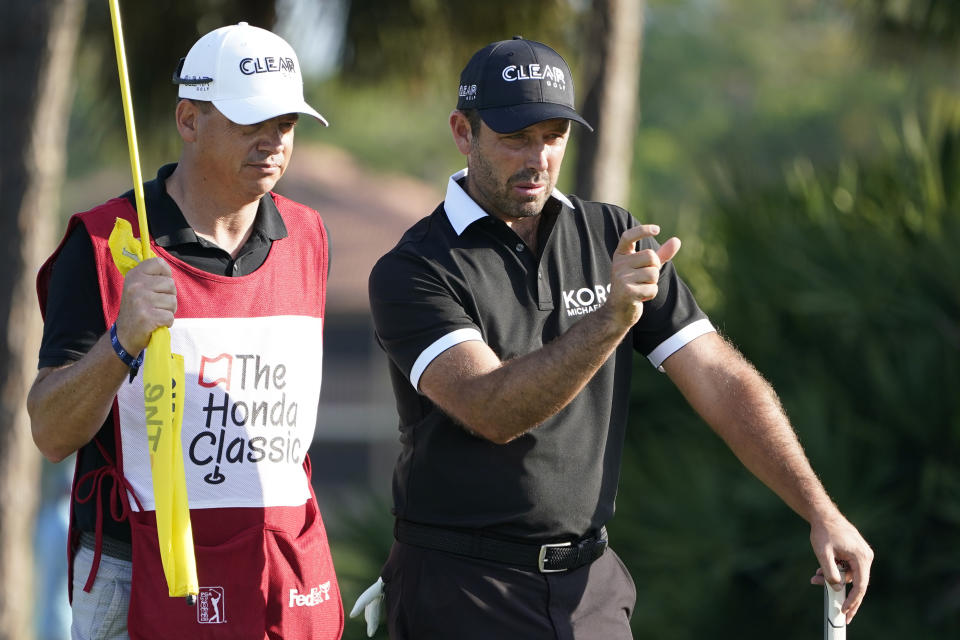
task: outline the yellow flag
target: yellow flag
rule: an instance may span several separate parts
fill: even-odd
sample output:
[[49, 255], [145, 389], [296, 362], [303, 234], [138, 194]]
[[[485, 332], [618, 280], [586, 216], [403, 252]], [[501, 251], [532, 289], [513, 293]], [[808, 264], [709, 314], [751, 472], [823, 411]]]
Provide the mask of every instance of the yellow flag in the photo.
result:
[[[148, 440], [155, 502], [157, 528], [162, 565], [171, 598], [198, 594], [199, 590], [186, 485], [181, 438], [184, 384], [184, 365], [182, 356], [171, 353], [171, 338], [167, 327], [161, 327], [152, 334], [144, 359], [143, 373], [146, 427], [146, 436]], [[143, 259], [141, 243], [133, 237], [131, 223], [118, 217], [109, 239], [109, 247], [118, 270], [124, 275]]]

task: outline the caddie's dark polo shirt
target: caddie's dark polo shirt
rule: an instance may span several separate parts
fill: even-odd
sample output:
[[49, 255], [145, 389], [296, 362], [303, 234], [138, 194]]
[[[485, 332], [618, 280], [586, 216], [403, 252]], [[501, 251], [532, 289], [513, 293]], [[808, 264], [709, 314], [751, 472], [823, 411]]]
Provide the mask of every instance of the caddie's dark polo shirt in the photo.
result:
[[[644, 304], [642, 317], [622, 344], [568, 406], [540, 426], [502, 446], [470, 434], [418, 392], [419, 378], [429, 363], [443, 351], [465, 340], [483, 340], [503, 361], [527, 354], [563, 334], [576, 322], [602, 305], [609, 290], [611, 259], [623, 231], [638, 224], [627, 211], [614, 206], [568, 198], [555, 190], [543, 211], [539, 232], [540, 256], [530, 250], [504, 222], [485, 213], [459, 186], [467, 171], [451, 176], [444, 203], [406, 232], [396, 247], [378, 261], [370, 276], [370, 299], [377, 336], [388, 356], [400, 420], [402, 449], [394, 475], [395, 514], [402, 519], [439, 526], [482, 529], [489, 534], [540, 542], [581, 536], [598, 530], [612, 515], [620, 468], [634, 348], [657, 366], [684, 344], [714, 329], [670, 263], [661, 270], [658, 297]], [[646, 238], [641, 246], [657, 248], [656, 240]]]
[[[60, 366], [81, 359], [106, 332], [91, 240], [84, 227], [80, 225], [74, 229], [53, 266], [39, 357], [39, 368]], [[250, 274], [264, 264], [273, 240], [287, 237], [287, 230], [272, 198], [261, 198], [251, 234], [235, 259], [223, 249], [197, 235], [188, 224], [178, 206], [165, 190], [165, 182], [177, 165], [169, 164], [160, 168], [156, 179], [145, 183], [144, 194], [150, 232], [156, 243], [175, 257], [192, 266], [207, 272], [236, 277]], [[129, 523], [115, 521], [111, 515], [109, 500], [110, 481], [105, 481], [101, 493], [104, 536], [130, 543]], [[74, 501], [75, 520], [80, 531], [95, 532], [96, 503], [92, 500], [81, 504]], [[80, 449], [80, 476], [105, 464], [104, 458], [92, 442]], [[114, 426], [111, 412], [97, 436], [111, 455], [115, 452]], [[135, 206], [133, 190], [123, 195]], [[90, 491], [89, 485], [82, 490]]]

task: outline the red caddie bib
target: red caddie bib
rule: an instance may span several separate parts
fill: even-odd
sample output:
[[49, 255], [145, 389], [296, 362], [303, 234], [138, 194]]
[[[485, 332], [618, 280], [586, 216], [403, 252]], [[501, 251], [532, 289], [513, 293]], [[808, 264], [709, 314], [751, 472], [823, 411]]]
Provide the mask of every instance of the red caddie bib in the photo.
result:
[[[273, 241], [267, 260], [254, 273], [240, 277], [219, 276], [190, 267], [154, 244], [153, 251], [170, 265], [177, 288], [178, 310], [171, 331], [171, 350], [184, 356], [185, 377], [182, 443], [200, 590], [196, 606], [168, 595], [159, 552], [146, 424], [152, 417], [145, 414], [142, 375], [121, 386], [114, 405], [117, 451], [116, 469], [126, 488], [121, 497], [130, 511], [133, 551], [133, 572], [128, 627], [132, 639], [189, 638], [217, 640], [338, 639], [343, 629], [343, 609], [322, 519], [310, 484], [307, 451], [313, 439], [320, 390], [327, 263], [327, 239], [318, 213], [273, 193], [289, 237]], [[113, 263], [107, 242], [116, 217], [127, 218], [138, 236], [136, 212], [124, 197], [73, 217], [67, 235], [75, 224], [83, 224], [92, 238], [106, 326], [112, 325], [119, 309], [123, 280]]]

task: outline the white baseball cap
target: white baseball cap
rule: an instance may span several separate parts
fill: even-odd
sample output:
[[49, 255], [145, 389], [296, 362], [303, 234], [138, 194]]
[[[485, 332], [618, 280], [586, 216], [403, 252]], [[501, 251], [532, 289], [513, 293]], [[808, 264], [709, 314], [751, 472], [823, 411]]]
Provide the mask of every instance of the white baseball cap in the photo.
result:
[[324, 126], [328, 125], [326, 119], [304, 101], [299, 61], [292, 47], [284, 40], [272, 32], [241, 22], [239, 24], [222, 27], [208, 33], [199, 39], [180, 62], [173, 78], [174, 83], [179, 85], [179, 97], [212, 102], [223, 115], [236, 124], [244, 125], [258, 123], [287, 113], [303, 113], [317, 118]]

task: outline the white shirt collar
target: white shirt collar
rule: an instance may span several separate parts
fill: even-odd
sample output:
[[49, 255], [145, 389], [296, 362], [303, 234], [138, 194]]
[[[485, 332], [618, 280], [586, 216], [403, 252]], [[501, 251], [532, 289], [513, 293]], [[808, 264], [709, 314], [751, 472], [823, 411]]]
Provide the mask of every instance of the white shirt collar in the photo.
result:
[[[488, 215], [464, 190], [457, 182], [468, 174], [466, 168], [451, 176], [448, 183], [444, 204], [444, 208], [449, 220], [458, 236], [472, 223]], [[550, 195], [571, 208], [575, 207], [571, 201], [555, 187]]]

